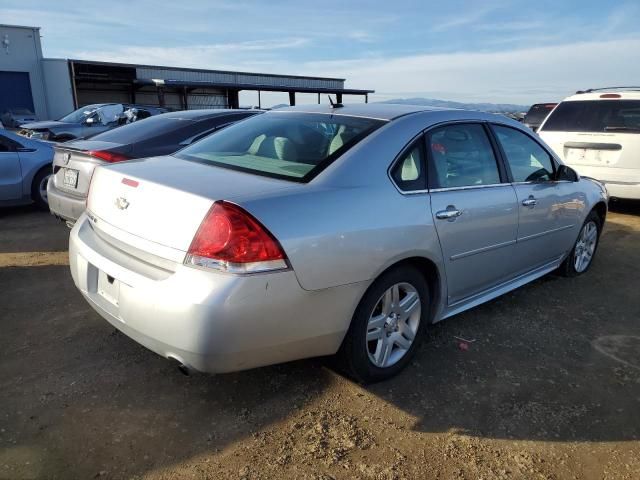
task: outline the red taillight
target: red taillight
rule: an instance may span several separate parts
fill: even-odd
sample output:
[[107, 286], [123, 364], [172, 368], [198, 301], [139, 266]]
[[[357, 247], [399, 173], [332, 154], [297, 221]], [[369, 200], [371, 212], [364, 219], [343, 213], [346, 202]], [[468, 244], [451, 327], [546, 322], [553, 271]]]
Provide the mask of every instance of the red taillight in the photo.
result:
[[186, 264], [212, 268], [238, 273], [246, 273], [287, 268], [286, 257], [277, 240], [254, 218], [240, 207], [223, 201], [214, 203], [202, 222], [192, 242], [185, 260]]
[[621, 95], [617, 94], [604, 94], [600, 95], [600, 98], [621, 98]]
[[89, 155], [107, 162], [112, 163], [128, 160], [130, 158], [122, 154], [106, 151], [89, 151], [88, 153]]

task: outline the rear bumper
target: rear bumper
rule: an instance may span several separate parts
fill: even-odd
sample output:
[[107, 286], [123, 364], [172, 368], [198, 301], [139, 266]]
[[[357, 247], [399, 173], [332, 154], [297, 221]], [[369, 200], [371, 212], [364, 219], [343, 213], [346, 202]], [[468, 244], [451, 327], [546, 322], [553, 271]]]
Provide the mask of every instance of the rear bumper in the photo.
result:
[[[175, 359], [193, 369], [214, 373], [234, 371], [309, 357], [333, 354], [339, 347], [356, 306], [367, 285], [358, 284], [311, 292], [302, 290], [292, 270], [266, 274], [236, 275], [212, 272], [176, 264], [174, 271], [149, 269], [149, 263], [139, 269], [131, 267], [132, 257], [123, 260], [123, 254], [97, 236], [84, 213], [71, 231], [69, 252], [71, 273], [76, 285], [92, 307], [112, 325], [142, 345], [164, 357]], [[117, 304], [98, 293], [98, 276], [107, 274], [120, 282]]]
[[85, 210], [86, 206], [86, 198], [71, 195], [62, 191], [55, 187], [53, 176], [49, 180], [47, 187], [48, 202], [51, 213], [63, 219], [71, 222], [75, 222]]
[[614, 197], [624, 199], [640, 199], [640, 169], [633, 169], [606, 167], [576, 165], [574, 167], [580, 175], [587, 176], [594, 178], [602, 183], [606, 186], [609, 197]]
[[604, 183], [607, 189], [609, 196], [612, 197], [622, 199], [640, 199], [640, 183], [625, 183], [610, 181], [603, 180], [602, 183]]

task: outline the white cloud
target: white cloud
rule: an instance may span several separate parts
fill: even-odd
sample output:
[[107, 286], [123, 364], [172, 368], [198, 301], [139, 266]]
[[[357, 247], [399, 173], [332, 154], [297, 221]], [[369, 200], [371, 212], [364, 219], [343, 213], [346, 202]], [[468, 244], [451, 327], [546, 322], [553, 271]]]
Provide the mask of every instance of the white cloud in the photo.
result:
[[128, 46], [106, 51], [92, 51], [84, 50], [71, 53], [71, 58], [128, 63], [138, 63], [199, 68], [238, 69], [237, 64], [245, 60], [238, 55], [251, 54], [255, 64], [266, 63], [270, 65], [269, 61], [259, 59], [261, 55], [269, 56], [278, 51], [299, 48], [308, 44], [309, 40], [305, 38], [295, 37], [275, 40], [264, 40], [179, 47]]
[[472, 8], [461, 7], [461, 10], [456, 12], [456, 14], [444, 19], [431, 21], [431, 31], [436, 32], [440, 32], [476, 24], [495, 11], [504, 6], [504, 1], [485, 1], [472, 4]]
[[640, 49], [640, 37], [613, 41], [587, 42], [494, 52], [462, 52], [450, 54], [433, 54], [348, 61], [307, 63], [305, 71], [310, 74], [324, 74], [347, 78], [350, 86], [375, 88], [380, 96], [427, 96], [465, 101], [488, 101], [525, 103], [558, 100], [578, 89], [601, 86], [635, 84], [640, 76], [640, 64], [637, 60], [637, 53]]
[[587, 42], [490, 52], [462, 52], [447, 54], [423, 54], [393, 57], [378, 56], [347, 60], [294, 62], [281, 55], [290, 49], [305, 45], [307, 40], [300, 38], [282, 40], [167, 48], [151, 47], [126, 47], [106, 52], [77, 52], [76, 57], [97, 60], [275, 73], [325, 76], [347, 78], [347, 87], [376, 89], [371, 100], [419, 96], [464, 101], [481, 101], [523, 103], [558, 100], [580, 89], [599, 86], [635, 84], [640, 76], [640, 64], [637, 60], [637, 53], [640, 49], [640, 38], [593, 42]]

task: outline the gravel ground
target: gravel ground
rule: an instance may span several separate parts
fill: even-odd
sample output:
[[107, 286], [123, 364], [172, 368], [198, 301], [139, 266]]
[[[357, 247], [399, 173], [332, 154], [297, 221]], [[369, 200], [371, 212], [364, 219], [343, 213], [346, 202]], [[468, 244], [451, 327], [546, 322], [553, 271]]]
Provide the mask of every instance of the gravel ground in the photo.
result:
[[[411, 366], [396, 379], [364, 388], [336, 374], [320, 358], [227, 375], [180, 375], [174, 365], [143, 348], [112, 328], [88, 307], [73, 285], [63, 253], [67, 243], [68, 229], [48, 215], [29, 208], [0, 210], [0, 479], [46, 478], [243, 479], [273, 478], [284, 479], [639, 479], [640, 473], [640, 298], [638, 291], [640, 260], [640, 205], [624, 204], [611, 213], [592, 271], [576, 280], [548, 276], [492, 302], [433, 326]], [[453, 336], [475, 339], [468, 350], [460, 349]]]

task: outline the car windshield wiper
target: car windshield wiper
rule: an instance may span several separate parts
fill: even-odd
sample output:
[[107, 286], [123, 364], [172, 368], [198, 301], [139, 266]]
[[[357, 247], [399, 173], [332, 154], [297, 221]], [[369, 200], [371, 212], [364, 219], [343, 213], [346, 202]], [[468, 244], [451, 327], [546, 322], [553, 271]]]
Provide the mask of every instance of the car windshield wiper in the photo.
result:
[[624, 131], [639, 132], [640, 134], [640, 127], [636, 127], [616, 126], [608, 126], [603, 129], [606, 131]]

